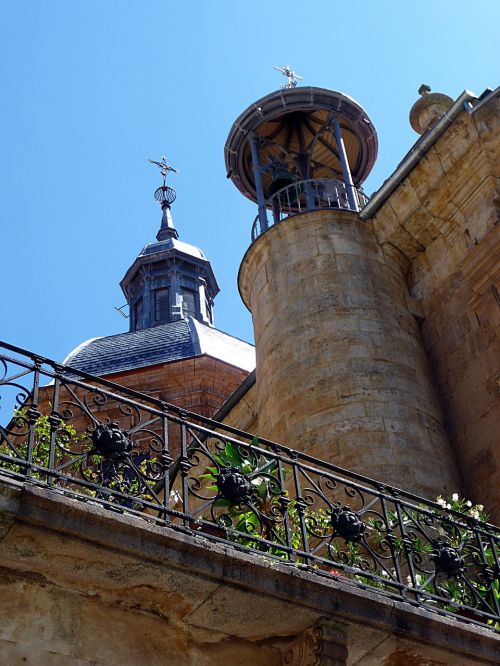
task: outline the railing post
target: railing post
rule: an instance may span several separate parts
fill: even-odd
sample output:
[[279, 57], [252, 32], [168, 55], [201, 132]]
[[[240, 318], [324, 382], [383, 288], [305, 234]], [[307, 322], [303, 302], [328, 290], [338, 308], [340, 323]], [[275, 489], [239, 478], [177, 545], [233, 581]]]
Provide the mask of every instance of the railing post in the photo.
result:
[[347, 192], [348, 199], [351, 210], [359, 213], [359, 207], [355, 189], [345, 149], [344, 143], [342, 138], [340, 126], [337, 119], [333, 119], [333, 127], [341, 164], [343, 174], [344, 182]]
[[306, 180], [304, 184], [306, 197], [306, 202], [307, 210], [313, 210], [317, 207], [316, 204], [316, 200], [319, 202], [318, 189], [317, 185], [315, 182], [316, 192], [316, 199], [314, 197], [311, 190], [311, 180]]
[[162, 426], [163, 434], [162, 453], [163, 483], [163, 490], [164, 518], [167, 523], [170, 522], [170, 470], [173, 460], [170, 454], [169, 447], [169, 435], [168, 431], [169, 421], [165, 413], [166, 407], [162, 407]]
[[282, 513], [285, 532], [285, 537], [287, 548], [287, 558], [291, 561], [295, 561], [296, 557], [293, 551], [293, 547], [291, 535], [291, 530], [288, 509], [291, 500], [288, 496], [285, 486], [285, 473], [283, 467], [283, 461], [279, 452], [276, 458], [278, 466], [278, 476], [280, 488], [280, 506]]
[[[54, 380], [53, 391], [52, 410], [49, 418], [50, 430], [49, 455], [48, 462], [48, 468], [50, 472], [54, 473], [56, 453], [57, 430], [61, 421], [58, 411], [59, 407], [60, 381], [60, 376], [58, 371]], [[47, 483], [50, 485], [56, 481], [56, 476], [51, 474], [48, 475]]]
[[309, 541], [307, 532], [307, 528], [305, 516], [305, 510], [307, 505], [303, 497], [299, 475], [298, 462], [297, 463], [298, 451], [291, 451], [290, 457], [293, 473], [293, 482], [295, 493], [294, 499], [296, 503], [297, 511], [299, 518], [300, 535], [303, 547], [304, 559], [304, 564], [310, 564], [310, 559], [306, 556], [309, 552]]
[[40, 359], [35, 359], [34, 364], [34, 376], [32, 394], [31, 404], [27, 411], [28, 419], [28, 443], [26, 457], [26, 477], [28, 478], [32, 476], [33, 455], [34, 447], [36, 440], [36, 428], [37, 420], [41, 415], [38, 409], [40, 370], [42, 363]]
[[262, 176], [257, 139], [254, 133], [252, 131], [249, 135], [249, 139], [252, 158], [252, 164], [255, 182], [258, 208], [261, 231], [266, 231], [268, 228], [267, 212], [265, 203], [265, 199], [262, 182]]
[[189, 511], [189, 493], [188, 476], [190, 468], [187, 451], [186, 424], [183, 418], [180, 423], [181, 433], [181, 455], [179, 460], [179, 464], [181, 472], [182, 498], [183, 523], [185, 527], [189, 527], [190, 520]]
[[282, 207], [280, 197], [274, 195], [270, 200], [272, 203], [272, 209], [273, 223], [276, 224], [280, 222], [281, 220]]

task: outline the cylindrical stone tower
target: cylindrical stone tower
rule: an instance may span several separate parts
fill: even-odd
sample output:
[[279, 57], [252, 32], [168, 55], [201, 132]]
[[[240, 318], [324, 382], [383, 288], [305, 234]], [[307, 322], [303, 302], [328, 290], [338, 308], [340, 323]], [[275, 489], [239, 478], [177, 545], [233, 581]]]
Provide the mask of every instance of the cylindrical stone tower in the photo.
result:
[[239, 276], [240, 293], [253, 318], [257, 358], [256, 382], [260, 435], [379, 480], [430, 497], [460, 489], [458, 473], [443, 427], [441, 413], [417, 322], [408, 309], [404, 258], [395, 250], [390, 255], [381, 248], [369, 222], [361, 220], [358, 212], [367, 200], [358, 188], [376, 160], [377, 134], [362, 108], [344, 94], [317, 88], [292, 88], [274, 93], [253, 104], [233, 125], [225, 147], [228, 173], [240, 190], [259, 205], [259, 214], [252, 229], [252, 243], [243, 260]]

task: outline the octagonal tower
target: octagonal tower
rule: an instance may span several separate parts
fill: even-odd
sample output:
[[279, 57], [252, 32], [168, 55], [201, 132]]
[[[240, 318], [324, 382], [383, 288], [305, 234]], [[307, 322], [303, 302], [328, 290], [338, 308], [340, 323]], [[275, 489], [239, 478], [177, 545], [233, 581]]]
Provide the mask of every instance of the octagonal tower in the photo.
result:
[[361, 188], [377, 156], [377, 132], [364, 110], [350, 96], [316, 87], [290, 88], [274, 92], [251, 105], [233, 124], [224, 149], [228, 175], [243, 194], [258, 204], [258, 214], [252, 226], [251, 243], [239, 271], [239, 291], [253, 318], [257, 359], [257, 394], [260, 434], [338, 465], [427, 496], [459, 490], [459, 478], [445, 431], [417, 321], [407, 306], [406, 258], [397, 250], [380, 247], [370, 221], [362, 220], [358, 213], [368, 200]]
[[171, 205], [176, 199], [175, 191], [165, 183], [165, 178], [163, 184], [155, 192], [155, 198], [162, 208], [162, 216], [160, 228], [156, 236], [157, 242], [146, 244], [128, 270], [120, 284], [130, 310], [130, 332], [162, 325], [183, 319], [190, 316], [204, 324], [213, 325], [213, 303], [219, 289], [211, 264], [199, 248], [180, 240], [172, 220]]

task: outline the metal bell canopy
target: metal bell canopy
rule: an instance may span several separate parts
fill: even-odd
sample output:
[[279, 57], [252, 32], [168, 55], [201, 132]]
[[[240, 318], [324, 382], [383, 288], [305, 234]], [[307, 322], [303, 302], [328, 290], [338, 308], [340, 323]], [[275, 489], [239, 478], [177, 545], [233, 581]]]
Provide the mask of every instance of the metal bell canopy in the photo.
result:
[[376, 130], [362, 107], [350, 97], [342, 93], [315, 87], [288, 87], [269, 94], [248, 107], [233, 124], [225, 145], [225, 161], [228, 176], [245, 196], [258, 204], [260, 233], [266, 230], [269, 224], [266, 211], [271, 209], [274, 223], [296, 213], [324, 207], [334, 207], [357, 211], [364, 205], [366, 198], [358, 189], [370, 172], [376, 159], [378, 146]]

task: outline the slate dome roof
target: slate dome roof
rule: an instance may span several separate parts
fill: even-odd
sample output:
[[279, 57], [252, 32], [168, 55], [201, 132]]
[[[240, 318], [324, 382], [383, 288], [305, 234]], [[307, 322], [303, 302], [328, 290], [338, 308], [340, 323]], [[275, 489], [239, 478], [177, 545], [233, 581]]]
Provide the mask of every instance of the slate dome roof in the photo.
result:
[[110, 336], [94, 338], [82, 343], [67, 356], [63, 363], [75, 369], [99, 376], [107, 375], [206, 354], [249, 372], [255, 368], [255, 351], [252, 345], [212, 327], [204, 324], [191, 317], [150, 328]]

